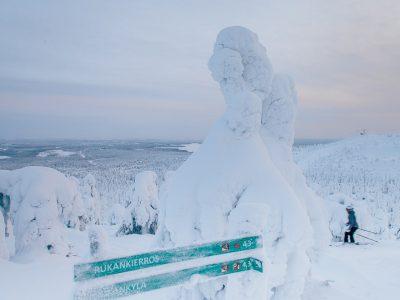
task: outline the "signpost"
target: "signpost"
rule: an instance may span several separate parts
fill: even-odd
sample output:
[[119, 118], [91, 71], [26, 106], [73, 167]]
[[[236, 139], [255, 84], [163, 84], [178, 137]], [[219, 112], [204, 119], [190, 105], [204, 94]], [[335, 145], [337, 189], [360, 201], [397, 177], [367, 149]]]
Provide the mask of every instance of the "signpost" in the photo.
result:
[[74, 281], [80, 281], [126, 272], [173, 263], [213, 256], [256, 249], [262, 247], [262, 241], [260, 236], [251, 236], [242, 238], [191, 246], [152, 252], [131, 256], [75, 265], [74, 268]]
[[75, 294], [75, 299], [108, 299], [127, 296], [162, 288], [177, 285], [189, 280], [191, 276], [197, 274], [209, 277], [217, 277], [230, 274], [253, 270], [259, 272], [263, 272], [263, 266], [261, 261], [251, 257], [248, 258], [213, 264], [181, 270], [174, 272], [161, 274], [148, 277], [113, 284], [107, 286], [80, 291], [81, 292]]

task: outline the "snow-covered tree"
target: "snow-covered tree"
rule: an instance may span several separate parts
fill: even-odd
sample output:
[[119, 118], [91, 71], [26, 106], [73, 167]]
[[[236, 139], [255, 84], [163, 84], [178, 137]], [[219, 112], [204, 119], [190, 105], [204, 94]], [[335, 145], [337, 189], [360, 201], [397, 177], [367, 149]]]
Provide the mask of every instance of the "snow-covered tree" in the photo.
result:
[[158, 214], [157, 210], [158, 202], [158, 195], [157, 174], [152, 171], [143, 171], [135, 176], [133, 197], [126, 203], [126, 212], [123, 218], [122, 223], [120, 226], [119, 234], [123, 234], [142, 233], [140, 234], [149, 233], [154, 234], [157, 227], [157, 220]]
[[271, 92], [267, 97], [263, 99], [262, 122], [262, 128], [263, 138], [269, 138], [284, 144], [291, 149], [294, 141], [295, 130], [294, 126], [295, 122], [297, 107], [297, 95], [293, 81], [289, 76], [282, 74], [275, 74], [272, 83], [272, 88]]
[[313, 228], [314, 236], [313, 240], [314, 248], [314, 256], [328, 245], [329, 239], [329, 234], [326, 210], [324, 200], [316, 195], [308, 186], [300, 168], [294, 163], [292, 149], [295, 133], [295, 123], [298, 99], [293, 80], [289, 76], [281, 74], [275, 74], [272, 83], [272, 88], [271, 92], [267, 97], [263, 99], [262, 124], [260, 132], [261, 136], [269, 151], [271, 158], [281, 173], [289, 183], [296, 194], [306, 208]]
[[100, 196], [96, 186], [96, 180], [93, 175], [89, 173], [85, 176], [81, 182], [80, 189], [87, 216], [87, 222], [95, 224], [100, 224], [100, 217], [101, 219], [100, 210], [101, 210], [100, 205]]
[[84, 217], [85, 214], [76, 182], [68, 178], [61, 173], [51, 168], [39, 167], [27, 167], [11, 171], [0, 171], [0, 190], [5, 191], [11, 198], [11, 207], [10, 211], [15, 238], [15, 246], [16, 254], [35, 252], [46, 252], [63, 254], [67, 254], [69, 250], [65, 237], [65, 226], [76, 227]]
[[0, 210], [0, 259], [4, 259], [8, 260], [9, 258], [9, 251], [6, 243], [5, 230], [5, 224], [3, 215]]
[[106, 257], [108, 239], [107, 235], [104, 229], [100, 226], [93, 225], [89, 228], [88, 233], [88, 235], [90, 247], [90, 252], [91, 256], [97, 259]]
[[[244, 27], [229, 27], [219, 33], [209, 65], [213, 78], [219, 83], [226, 102], [226, 111], [213, 128], [199, 149], [175, 172], [161, 201], [163, 208], [159, 233], [161, 245], [187, 245], [195, 242], [213, 240], [252, 234], [262, 234], [264, 241], [264, 251], [260, 257], [268, 271], [264, 276], [245, 272], [234, 278], [224, 278], [211, 282], [197, 285], [192, 289], [191, 296], [201, 299], [250, 299], [300, 299], [309, 268], [309, 259], [307, 252], [311, 244], [311, 225], [305, 208], [269, 157], [268, 151], [259, 134], [263, 100], [270, 94], [273, 72], [265, 50], [254, 33]], [[181, 298], [187, 297], [187, 292], [183, 291]], [[206, 297], [201, 291], [208, 290]]]

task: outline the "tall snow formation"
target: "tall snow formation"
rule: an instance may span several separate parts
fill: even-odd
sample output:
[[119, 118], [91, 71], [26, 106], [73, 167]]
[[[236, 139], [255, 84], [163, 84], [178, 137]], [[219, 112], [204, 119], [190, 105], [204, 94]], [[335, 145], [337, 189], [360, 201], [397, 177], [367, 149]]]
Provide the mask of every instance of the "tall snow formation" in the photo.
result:
[[[226, 102], [226, 111], [216, 123], [201, 146], [175, 173], [168, 184], [168, 191], [164, 193], [161, 200], [163, 209], [159, 233], [159, 238], [163, 245], [174, 246], [188, 245], [194, 242], [222, 239], [252, 234], [262, 234], [264, 241], [264, 251], [262, 257], [266, 271], [263, 276], [250, 273], [242, 274], [209, 282], [206, 289], [200, 283], [191, 294], [192, 299], [271, 299], [300, 299], [310, 265], [310, 260], [307, 254], [311, 246], [312, 230], [305, 205], [297, 196], [271, 160], [266, 146], [260, 136], [261, 117], [263, 100], [270, 94], [273, 72], [264, 47], [260, 44], [256, 35], [246, 28], [240, 27], [229, 27], [219, 33], [209, 65], [213, 78], [219, 83]], [[181, 295], [182, 300], [188, 294], [185, 290]]]
[[0, 191], [11, 196], [11, 206], [10, 211], [15, 239], [15, 246], [16, 254], [26, 254], [32, 252], [46, 252], [63, 254], [67, 254], [69, 250], [65, 237], [65, 226], [70, 227], [78, 227], [82, 219], [86, 217], [79, 191], [76, 182], [66, 177], [61, 173], [53, 169], [44, 167], [27, 167], [11, 171], [0, 170]]
[[85, 208], [88, 220], [86, 221], [89, 223], [96, 224], [100, 224], [101, 218], [100, 196], [96, 186], [96, 180], [93, 175], [89, 173], [85, 176], [81, 182], [80, 186], [80, 190]]
[[276, 74], [273, 79], [271, 93], [263, 100], [262, 125], [260, 132], [261, 136], [269, 151], [271, 158], [277, 167], [288, 182], [297, 196], [303, 203], [307, 210], [313, 229], [313, 244], [314, 253], [313, 258], [321, 250], [327, 246], [329, 242], [329, 234], [326, 209], [324, 205], [324, 200], [316, 195], [316, 193], [308, 187], [306, 180], [301, 170], [294, 162], [292, 150], [295, 133], [295, 123], [298, 99], [297, 94], [293, 80], [288, 75], [280, 74]]
[[152, 171], [143, 171], [135, 176], [133, 197], [127, 201], [125, 212], [119, 232], [124, 234], [139, 233], [149, 233], [154, 234], [157, 226], [158, 213], [157, 209], [158, 205], [158, 195], [157, 174]]

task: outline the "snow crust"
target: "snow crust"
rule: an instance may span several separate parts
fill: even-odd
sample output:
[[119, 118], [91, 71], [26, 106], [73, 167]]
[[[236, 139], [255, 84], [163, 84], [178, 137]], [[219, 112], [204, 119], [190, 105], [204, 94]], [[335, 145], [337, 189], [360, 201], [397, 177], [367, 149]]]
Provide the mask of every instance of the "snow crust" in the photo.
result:
[[[310, 260], [306, 253], [311, 244], [312, 230], [306, 208], [271, 159], [268, 150], [259, 133], [261, 124], [263, 101], [270, 95], [273, 71], [265, 50], [254, 33], [243, 27], [228, 27], [219, 33], [209, 65], [213, 78], [219, 83], [226, 102], [226, 112], [216, 123], [201, 146], [176, 172], [168, 184], [168, 190], [162, 200], [163, 214], [161, 228], [159, 234], [163, 245], [187, 245], [197, 241], [212, 240], [250, 234], [261, 234], [264, 238], [264, 252], [261, 256], [267, 271], [264, 278], [250, 279], [248, 274], [244, 274], [237, 280], [223, 279], [210, 284], [206, 290], [213, 294], [206, 296], [210, 299], [227, 299], [228, 295], [236, 299], [300, 299], [309, 269]], [[246, 289], [237, 288], [246, 285]], [[198, 291], [203, 290], [200, 284]]]

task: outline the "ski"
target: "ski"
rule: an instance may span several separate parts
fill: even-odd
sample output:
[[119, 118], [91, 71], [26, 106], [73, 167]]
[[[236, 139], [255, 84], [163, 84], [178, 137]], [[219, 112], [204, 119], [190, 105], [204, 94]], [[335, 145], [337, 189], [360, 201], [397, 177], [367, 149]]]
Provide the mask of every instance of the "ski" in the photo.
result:
[[215, 277], [253, 270], [262, 273], [263, 271], [263, 265], [261, 261], [255, 258], [249, 257], [247, 258], [220, 263], [212, 264], [204, 266], [185, 269], [179, 271], [161, 274], [143, 278], [122, 282], [116, 283], [102, 287], [83, 290], [75, 293], [74, 299], [110, 299], [127, 296], [176, 285], [180, 284], [190, 279], [194, 275], [196, 274], [212, 278]]
[[201, 258], [255, 249], [262, 247], [262, 241], [261, 236], [252, 236], [236, 239], [228, 240], [171, 249], [139, 254], [131, 256], [111, 259], [89, 263], [78, 264], [74, 266], [74, 280], [79, 281], [132, 271], [157, 266]]

